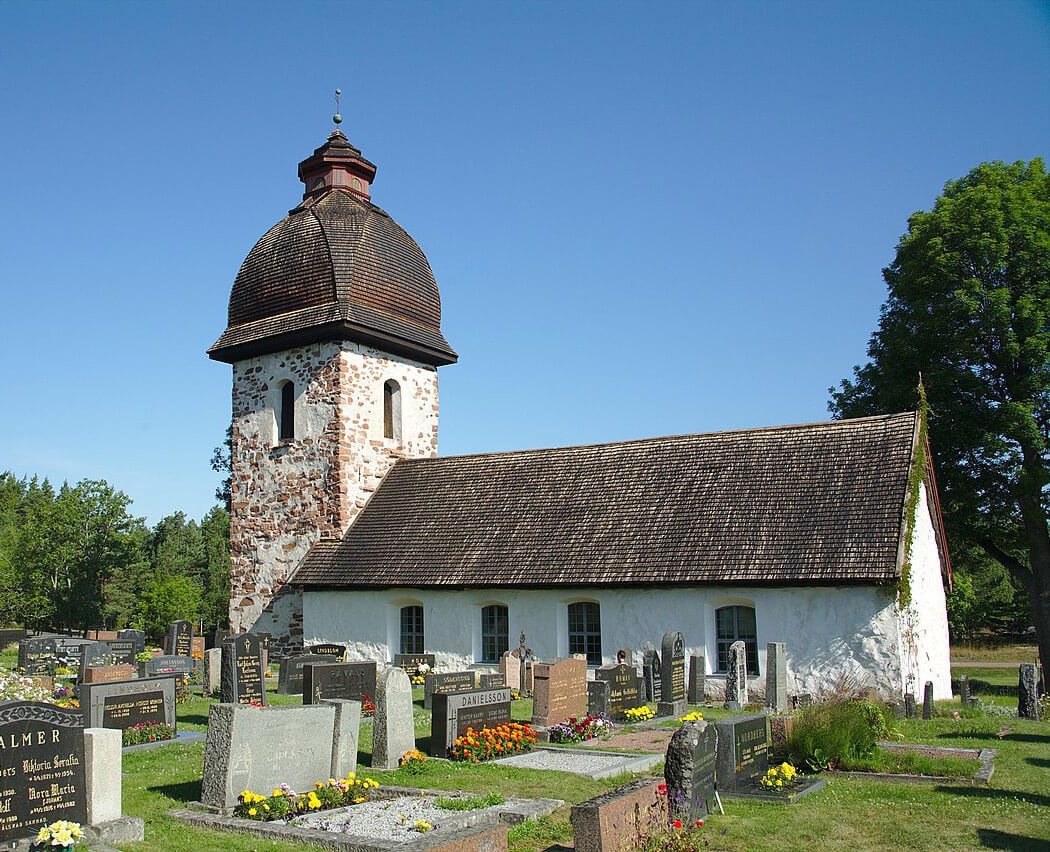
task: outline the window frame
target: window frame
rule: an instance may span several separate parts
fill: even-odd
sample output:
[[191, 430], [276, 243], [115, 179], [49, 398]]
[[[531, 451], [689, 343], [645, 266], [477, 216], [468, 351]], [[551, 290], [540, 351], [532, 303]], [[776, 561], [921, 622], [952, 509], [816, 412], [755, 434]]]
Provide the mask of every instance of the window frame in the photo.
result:
[[[757, 633], [757, 614], [754, 606], [742, 604], [731, 604], [715, 609], [716, 672], [721, 673], [728, 673], [728, 659], [730, 646], [737, 641], [745, 642], [748, 677], [760, 675], [759, 668]], [[751, 636], [746, 632], [741, 633], [740, 617], [742, 612], [750, 613]], [[723, 618], [731, 618], [731, 636], [722, 636]]]
[[286, 380], [279, 385], [278, 415], [277, 419], [278, 441], [283, 443], [295, 441], [295, 384], [290, 380]]
[[490, 604], [481, 607], [481, 641], [479, 662], [493, 664], [498, 663], [502, 656], [509, 648], [509, 608], [502, 604]]
[[424, 610], [421, 604], [409, 604], [401, 607], [399, 611], [399, 654], [425, 654], [425, 629]]
[[602, 657], [600, 603], [593, 601], [577, 601], [567, 605], [568, 654], [586, 654], [588, 665], [601, 666], [603, 661]]
[[400, 442], [402, 438], [402, 417], [401, 388], [399, 383], [393, 379], [389, 379], [384, 382], [382, 395], [383, 411], [383, 435], [384, 439]]

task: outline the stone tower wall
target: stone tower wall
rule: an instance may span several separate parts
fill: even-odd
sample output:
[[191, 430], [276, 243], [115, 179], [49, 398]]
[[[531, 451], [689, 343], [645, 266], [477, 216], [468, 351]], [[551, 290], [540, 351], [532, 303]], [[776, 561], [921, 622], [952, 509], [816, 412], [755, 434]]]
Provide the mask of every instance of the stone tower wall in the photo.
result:
[[[437, 369], [352, 342], [327, 342], [243, 360], [234, 364], [232, 450], [231, 573], [230, 627], [235, 632], [246, 630], [271, 633], [271, 649], [278, 654], [302, 647], [302, 606], [300, 594], [284, 584], [316, 540], [340, 538], [397, 458], [433, 457], [437, 454], [438, 422]], [[391, 378], [401, 386], [401, 440], [383, 436], [383, 386]], [[295, 440], [278, 441], [278, 415], [282, 383], [291, 380], [295, 386]]]

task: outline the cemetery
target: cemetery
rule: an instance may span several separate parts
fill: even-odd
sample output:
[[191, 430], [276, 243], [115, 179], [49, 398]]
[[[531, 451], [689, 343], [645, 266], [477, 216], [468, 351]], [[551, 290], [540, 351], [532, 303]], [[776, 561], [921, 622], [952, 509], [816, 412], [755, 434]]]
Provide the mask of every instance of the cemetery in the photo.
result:
[[[831, 824], [861, 845], [876, 812], [904, 796], [908, 801], [883, 839], [911, 830], [953, 849], [1010, 834], [993, 821], [1005, 798], [1013, 802], [1013, 830], [1033, 832], [1050, 811], [1042, 776], [1050, 728], [1034, 690], [1035, 668], [965, 670], [954, 680], [955, 699], [882, 703], [862, 693], [812, 696], [792, 692], [789, 643], [770, 643], [764, 690], [745, 674], [747, 656], [734, 647], [724, 682], [710, 674], [693, 683], [701, 664], [684, 656], [673, 631], [645, 659], [648, 672], [627, 663], [588, 668], [583, 657], [529, 661], [531, 690], [510, 690], [506, 673], [442, 672], [420, 658], [343, 662], [340, 653], [307, 653], [269, 662], [279, 676], [267, 678], [262, 639], [247, 633], [220, 638], [218, 690], [205, 690], [200, 658], [182, 667], [177, 641], [138, 652], [157, 665], [124, 668], [122, 680], [93, 678], [88, 672], [115, 666], [113, 649], [78, 643], [79, 666], [65, 676], [64, 637], [26, 637], [3, 652], [4, 703], [0, 705], [0, 761], [7, 780], [0, 806], [0, 839], [28, 838], [60, 819], [79, 824], [90, 849], [252, 849], [252, 838], [266, 838], [277, 848], [385, 849], [400, 843], [416, 848], [541, 849], [570, 842], [580, 849], [661, 848], [701, 841], [726, 849], [773, 847], [786, 830], [799, 845], [815, 843]], [[168, 728], [173, 739], [140, 742], [127, 734]], [[367, 695], [373, 716], [361, 713]]]

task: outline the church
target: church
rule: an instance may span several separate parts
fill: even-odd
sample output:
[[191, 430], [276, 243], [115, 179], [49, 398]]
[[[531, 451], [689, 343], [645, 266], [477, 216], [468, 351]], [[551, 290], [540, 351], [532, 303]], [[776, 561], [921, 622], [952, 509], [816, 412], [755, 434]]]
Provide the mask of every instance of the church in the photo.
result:
[[816, 695], [844, 686], [874, 689], [888, 699], [919, 692], [932, 680], [936, 699], [951, 697], [945, 590], [952, 578], [922, 413], [647, 439], [608, 444], [438, 457], [438, 368], [457, 362], [457, 354], [442, 334], [440, 292], [423, 251], [387, 212], [371, 202], [376, 168], [338, 127], [298, 168], [303, 199], [252, 247], [233, 283], [226, 328], [207, 355], [233, 366], [230, 630], [269, 632], [274, 653], [292, 653], [318, 641], [346, 644], [349, 658], [391, 661], [396, 653], [434, 653], [438, 669], [492, 669], [522, 631], [540, 660], [583, 653], [591, 667], [615, 662], [617, 649], [658, 645], [664, 631], [682, 631], [688, 654], [704, 654], [708, 681], [717, 689], [733, 641], [744, 641], [750, 678], [764, 678], [766, 642], [786, 642], [789, 691]]

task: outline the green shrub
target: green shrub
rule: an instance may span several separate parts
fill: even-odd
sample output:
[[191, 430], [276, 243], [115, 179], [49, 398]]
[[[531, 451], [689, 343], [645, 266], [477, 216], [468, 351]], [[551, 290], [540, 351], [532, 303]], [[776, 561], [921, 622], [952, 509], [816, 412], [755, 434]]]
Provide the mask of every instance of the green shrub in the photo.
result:
[[813, 705], [805, 710], [795, 723], [792, 734], [787, 743], [787, 752], [796, 765], [808, 767], [812, 772], [835, 767], [844, 760], [868, 757], [873, 754], [879, 732], [888, 730], [886, 716], [878, 706], [865, 701], [846, 701]]

